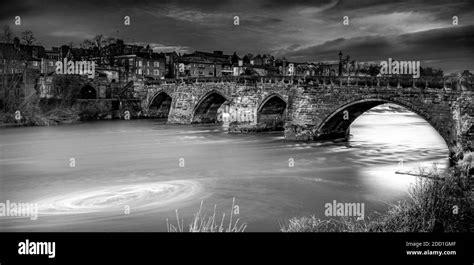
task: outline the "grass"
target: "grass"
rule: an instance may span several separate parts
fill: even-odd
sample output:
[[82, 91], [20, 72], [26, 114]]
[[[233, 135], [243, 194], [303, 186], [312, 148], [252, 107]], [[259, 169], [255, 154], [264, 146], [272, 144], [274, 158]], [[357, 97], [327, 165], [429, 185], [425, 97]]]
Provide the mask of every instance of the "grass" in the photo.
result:
[[216, 214], [216, 205], [214, 205], [214, 209], [213, 214], [209, 216], [205, 213], [202, 212], [203, 202], [202, 200], [199, 210], [195, 213], [193, 218], [187, 230], [185, 231], [184, 220], [180, 220], [178, 210], [176, 210], [176, 220], [177, 224], [175, 225], [169, 223], [167, 218], [167, 232], [244, 232], [247, 226], [246, 223], [239, 224], [240, 218], [234, 219], [234, 212], [235, 198], [233, 198], [232, 206], [229, 214], [230, 218], [227, 222], [226, 217], [225, 211], [222, 215], [222, 218], [219, 219]]
[[409, 199], [390, 205], [386, 213], [381, 214], [359, 221], [354, 218], [324, 219], [319, 219], [314, 216], [306, 217], [293, 217], [287, 224], [281, 225], [281, 231], [286, 232], [470, 232], [474, 231], [474, 213], [471, 207], [473, 196], [470, 185], [474, 167], [473, 154], [468, 152], [450, 172], [442, 173], [434, 171], [429, 173], [429, 178], [418, 178], [415, 184], [409, 188]]

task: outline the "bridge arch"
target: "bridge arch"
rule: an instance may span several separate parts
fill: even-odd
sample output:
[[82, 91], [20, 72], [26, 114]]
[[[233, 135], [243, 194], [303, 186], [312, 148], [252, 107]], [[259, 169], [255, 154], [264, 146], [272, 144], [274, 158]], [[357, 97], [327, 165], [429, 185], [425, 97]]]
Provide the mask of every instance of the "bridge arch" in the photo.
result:
[[449, 150], [451, 155], [454, 151], [456, 144], [455, 137], [451, 134], [453, 134], [448, 128], [448, 126], [444, 126], [435, 122], [426, 110], [413, 106], [412, 104], [392, 99], [376, 98], [363, 98], [361, 99], [356, 99], [345, 103], [333, 111], [323, 120], [317, 128], [318, 136], [319, 139], [324, 139], [347, 138], [349, 134], [350, 125], [360, 116], [364, 113], [373, 108], [380, 105], [389, 103], [401, 106], [421, 117], [433, 127], [444, 140]]
[[172, 98], [169, 94], [162, 90], [155, 93], [149, 102], [148, 109], [148, 114], [150, 117], [163, 118], [167, 118], [169, 114], [171, 107], [172, 102]]
[[263, 100], [260, 104], [257, 109], [257, 123], [260, 125], [264, 125], [265, 130], [283, 130], [286, 118], [287, 107], [287, 103], [284, 98], [280, 95], [276, 93], [272, 93]]
[[92, 85], [88, 84], [84, 86], [83, 86], [80, 91], [80, 99], [97, 99], [97, 92], [95, 88]]
[[213, 89], [202, 96], [200, 100], [196, 104], [193, 110], [193, 114], [192, 123], [215, 123], [219, 120], [217, 118], [218, 114], [218, 110], [226, 101], [230, 101], [228, 97], [221, 92], [217, 90]]

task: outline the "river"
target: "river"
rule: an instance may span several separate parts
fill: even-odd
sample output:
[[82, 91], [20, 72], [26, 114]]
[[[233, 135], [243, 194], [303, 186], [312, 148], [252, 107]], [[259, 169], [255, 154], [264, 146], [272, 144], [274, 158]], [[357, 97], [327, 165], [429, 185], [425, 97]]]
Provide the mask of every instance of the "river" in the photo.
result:
[[[351, 139], [347, 142], [285, 142], [282, 132], [274, 132], [242, 135], [228, 134], [221, 127], [213, 125], [168, 125], [158, 120], [103, 121], [47, 127], [0, 128], [0, 202], [36, 203], [40, 213], [36, 220], [23, 217], [0, 217], [0, 231], [167, 231], [166, 221], [176, 224], [176, 210], [187, 225], [203, 200], [203, 211], [211, 214], [215, 206], [219, 215], [230, 214], [233, 197], [239, 211], [238, 218], [248, 225], [246, 231], [276, 231], [293, 216], [315, 215], [324, 219], [324, 205], [333, 201], [365, 203], [365, 217], [386, 210], [388, 204], [407, 198], [408, 186], [416, 181], [414, 176], [395, 174], [402, 166], [405, 171], [431, 166], [435, 161], [441, 169], [447, 165], [448, 149], [440, 135], [426, 122], [415, 114], [408, 112], [393, 112], [384, 105], [359, 117], [351, 127]], [[292, 168], [290, 160], [295, 161]]]

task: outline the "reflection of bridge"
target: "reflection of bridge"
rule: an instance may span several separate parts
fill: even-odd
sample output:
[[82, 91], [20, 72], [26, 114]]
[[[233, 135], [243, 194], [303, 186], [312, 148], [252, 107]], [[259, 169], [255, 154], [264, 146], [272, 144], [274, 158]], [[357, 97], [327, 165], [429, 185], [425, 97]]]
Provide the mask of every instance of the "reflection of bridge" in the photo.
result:
[[286, 139], [295, 140], [333, 139], [347, 137], [351, 123], [364, 112], [380, 104], [393, 103], [404, 107], [422, 117], [434, 127], [444, 139], [452, 153], [458, 147], [465, 149], [472, 149], [474, 132], [473, 126], [474, 116], [474, 100], [472, 88], [472, 80], [464, 80], [445, 78], [423, 78], [417, 79], [396, 77], [388, 78], [349, 78], [323, 77], [308, 79], [291, 79], [279, 77], [242, 77], [225, 80], [207, 78], [167, 81], [163, 81], [152, 84], [142, 84], [143, 93], [142, 109], [151, 116], [167, 117], [169, 123], [206, 123], [218, 121], [220, 112], [229, 113], [230, 121], [230, 130], [234, 132], [271, 129], [277, 129], [284, 126]]

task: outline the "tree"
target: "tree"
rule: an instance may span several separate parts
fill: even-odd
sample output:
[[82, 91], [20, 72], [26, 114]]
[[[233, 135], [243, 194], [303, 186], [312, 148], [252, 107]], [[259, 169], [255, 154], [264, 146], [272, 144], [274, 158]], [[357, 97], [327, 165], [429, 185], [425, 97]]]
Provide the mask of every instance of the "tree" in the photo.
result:
[[371, 76], [377, 76], [380, 72], [381, 66], [379, 65], [374, 65], [372, 64], [369, 66], [368, 73]]
[[24, 45], [30, 46], [34, 44], [36, 40], [36, 38], [34, 36], [32, 31], [30, 30], [26, 30], [21, 33], [21, 40], [22, 40]]
[[239, 59], [240, 59], [238, 55], [237, 56], [236, 52], [234, 52], [231, 58], [231, 63], [234, 64], [238, 64]]
[[76, 75], [56, 75], [53, 79], [53, 86], [56, 90], [59, 97], [63, 106], [68, 107], [72, 106], [75, 100], [75, 99], [79, 98], [81, 84], [82, 84], [80, 76]]
[[6, 43], [12, 43], [14, 36], [14, 35], [11, 29], [8, 25], [5, 25], [3, 28], [3, 32], [1, 38], [1, 42]]
[[443, 71], [440, 69], [435, 69], [431, 67], [421, 67], [420, 71], [420, 75], [423, 76], [441, 77], [444, 75]]
[[111, 44], [115, 42], [115, 39], [111, 37], [105, 37], [100, 33], [93, 38], [89, 40], [85, 40], [81, 45], [84, 49], [88, 49], [92, 52], [92, 56], [97, 58], [98, 65], [109, 64], [113, 64], [113, 60], [115, 53], [111, 46]]

